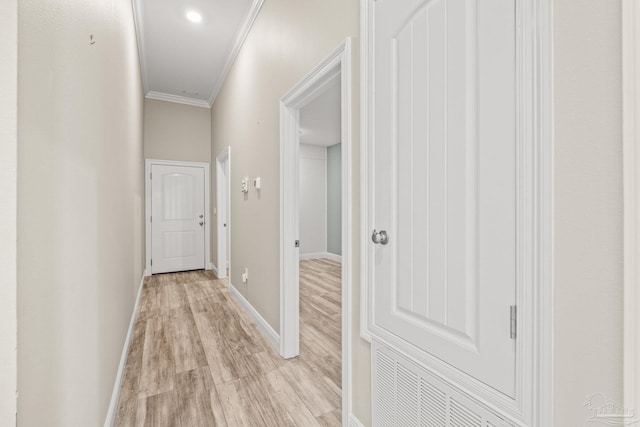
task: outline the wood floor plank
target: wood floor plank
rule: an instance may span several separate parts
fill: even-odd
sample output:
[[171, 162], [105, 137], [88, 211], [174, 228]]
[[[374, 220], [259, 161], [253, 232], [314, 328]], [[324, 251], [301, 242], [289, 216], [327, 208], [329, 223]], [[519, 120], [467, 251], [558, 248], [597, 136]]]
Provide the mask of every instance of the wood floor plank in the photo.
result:
[[170, 331], [171, 345], [175, 369], [176, 373], [187, 371], [202, 367], [207, 366], [207, 361], [201, 341], [200, 337], [198, 333], [192, 313], [189, 307], [183, 307], [176, 310], [170, 315], [163, 318], [166, 328]]
[[213, 427], [218, 425], [211, 406], [211, 399], [209, 391], [202, 391], [191, 393], [181, 393], [177, 400], [177, 410], [181, 424], [185, 427]]
[[238, 356], [242, 356], [241, 347], [238, 346], [236, 341], [230, 341], [225, 338], [229, 332], [219, 329], [216, 319], [207, 313], [197, 315], [195, 318], [197, 328], [200, 335], [207, 361], [213, 377], [215, 384], [228, 382], [250, 374], [250, 368], [248, 368], [246, 359]]
[[304, 403], [280, 370], [274, 370], [267, 375], [268, 380], [274, 393], [274, 398], [282, 408], [286, 411], [297, 426], [319, 426], [319, 424], [314, 416], [309, 409]]
[[196, 271], [156, 275], [145, 279], [131, 346], [127, 360], [115, 423], [116, 427], [169, 426], [175, 427], [236, 426], [312, 427], [341, 425], [341, 265], [337, 262], [319, 259], [300, 261], [300, 357], [284, 360], [229, 293], [227, 279], [216, 279], [211, 272]]
[[141, 427], [189, 427], [183, 426], [180, 419], [180, 415], [177, 409], [177, 400], [175, 392], [170, 391], [139, 400], [137, 413], [136, 426]]
[[339, 409], [337, 409], [317, 417], [317, 420], [320, 425], [324, 427], [342, 427], [342, 411]]
[[312, 371], [306, 363], [298, 360], [292, 361], [278, 369], [313, 415], [317, 417], [340, 406], [340, 397], [319, 377]]
[[175, 373], [175, 369], [172, 351], [170, 347], [170, 336], [162, 317], [155, 317], [150, 319], [146, 323], [144, 345], [138, 396], [140, 398], [152, 396], [173, 390]]

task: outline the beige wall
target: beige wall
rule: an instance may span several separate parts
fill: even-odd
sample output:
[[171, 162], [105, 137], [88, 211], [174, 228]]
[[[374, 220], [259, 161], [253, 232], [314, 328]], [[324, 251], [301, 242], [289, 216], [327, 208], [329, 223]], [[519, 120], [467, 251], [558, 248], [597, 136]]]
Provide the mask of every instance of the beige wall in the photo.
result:
[[612, 399], [622, 402], [622, 330], [623, 326], [622, 299], [622, 190], [621, 79], [621, 0], [599, 0], [586, 3], [582, 0], [554, 0], [554, 137], [555, 173], [554, 306], [554, 399], [555, 425], [559, 427], [584, 425], [588, 413], [582, 404], [589, 393], [602, 392]]
[[145, 99], [144, 124], [144, 154], [146, 159], [154, 159], [199, 162], [209, 163], [211, 159], [211, 111], [207, 108], [199, 107], [164, 101], [149, 99]]
[[[20, 426], [96, 426], [104, 423], [137, 291], [143, 271], [143, 99], [131, 4], [130, 0], [24, 0], [19, 2], [18, 172], [18, 409]], [[96, 44], [89, 44], [89, 35], [94, 35]]]
[[0, 425], [5, 426], [16, 425], [16, 341], [17, 337], [16, 298], [16, 258], [17, 244], [16, 240], [17, 162], [17, 0], [0, 2], [0, 66], [0, 193], [1, 197], [0, 208]]
[[[216, 156], [227, 146], [231, 145], [231, 281], [277, 332], [279, 325], [279, 99], [348, 36], [359, 36], [359, 0], [315, 0], [302, 2], [294, 0], [270, 0], [265, 3], [212, 108], [212, 165]], [[354, 412], [361, 421], [369, 426], [369, 346], [358, 337], [357, 330], [359, 323], [358, 299], [359, 292], [358, 249], [359, 229], [358, 192], [354, 191], [354, 227], [352, 237], [355, 244], [353, 281], [355, 289], [353, 294], [354, 346]], [[357, 38], [354, 42], [354, 148], [354, 173], [358, 173], [359, 146]], [[259, 195], [252, 189], [245, 198], [239, 190], [240, 180], [244, 177], [262, 177], [262, 189]], [[251, 280], [247, 286], [242, 283], [240, 276], [245, 267], [249, 268]], [[216, 260], [216, 237], [214, 228], [212, 239], [212, 262]], [[212, 173], [212, 200], [215, 200], [215, 173]], [[357, 190], [358, 180], [355, 174], [354, 186]]]

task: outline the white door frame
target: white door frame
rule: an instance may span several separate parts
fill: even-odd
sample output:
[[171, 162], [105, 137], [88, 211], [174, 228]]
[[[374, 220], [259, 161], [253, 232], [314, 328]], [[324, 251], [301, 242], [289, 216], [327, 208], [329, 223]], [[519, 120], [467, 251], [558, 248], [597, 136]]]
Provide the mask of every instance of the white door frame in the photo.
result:
[[[531, 264], [530, 276], [535, 285], [517, 295], [519, 337], [517, 355], [517, 398], [515, 404], [490, 391], [484, 399], [509, 419], [524, 420], [533, 427], [549, 427], [553, 425], [552, 303], [552, 225], [553, 221], [552, 198], [552, 155], [553, 151], [552, 126], [552, 84], [551, 0], [526, 0], [518, 3], [523, 10], [519, 10], [522, 46], [518, 59], [522, 80], [519, 84], [519, 93], [525, 106], [518, 120], [520, 131], [531, 149], [526, 155], [535, 166], [527, 172], [532, 182], [533, 205], [530, 210], [533, 215], [534, 228], [532, 238], [535, 246], [527, 256]], [[375, 0], [360, 0], [361, 60], [360, 113], [361, 129], [360, 188], [361, 200], [360, 204], [361, 300], [360, 334], [363, 339], [371, 341], [371, 302], [369, 296], [369, 273], [373, 260], [370, 236], [374, 226], [369, 215], [370, 205], [374, 202], [371, 183], [373, 178], [371, 167], [372, 153], [368, 148], [372, 143], [371, 127], [374, 121], [371, 85], [373, 49], [372, 39], [373, 5]], [[475, 393], [480, 393], [484, 390], [459, 375], [457, 382]], [[455, 378], [454, 369], [447, 373]]]
[[[230, 271], [231, 260], [227, 250], [231, 241], [227, 242], [227, 237], [231, 235], [230, 212], [230, 175], [231, 147], [227, 147], [216, 157], [216, 190], [217, 228], [217, 264], [214, 268], [217, 278], [223, 278], [227, 277], [227, 267]], [[226, 178], [224, 178], [222, 163], [226, 160], [227, 169]], [[226, 217], [227, 230], [225, 232], [224, 221]], [[219, 213], [225, 211], [224, 217]]]
[[209, 226], [210, 186], [209, 163], [162, 160], [152, 159], [145, 159], [145, 209], [146, 263], [145, 276], [151, 276], [152, 243], [151, 212], [151, 196], [152, 192], [151, 179], [151, 173], [153, 165], [200, 167], [204, 169], [204, 195], [205, 199], [204, 202], [205, 210], [204, 214], [205, 230], [205, 252], [204, 269], [211, 269], [210, 265], [210, 230]]
[[342, 164], [342, 324], [342, 409], [343, 425], [347, 427], [351, 408], [351, 378], [350, 374], [351, 362], [351, 277], [353, 265], [352, 240], [352, 193], [351, 160], [352, 146], [351, 95], [352, 91], [351, 72], [351, 39], [347, 38], [336, 49], [297, 84], [280, 101], [280, 191], [281, 197], [280, 220], [280, 353], [285, 359], [299, 355], [299, 249], [293, 245], [298, 238], [299, 196], [299, 110], [317, 96], [339, 75], [341, 80]]
[[640, 306], [640, 150], [637, 146], [638, 141], [637, 134], [640, 129], [640, 51], [640, 6], [636, 0], [622, 0], [623, 80], [623, 169], [624, 191], [624, 362], [624, 406], [628, 409], [634, 409], [637, 413], [640, 409], [640, 316], [637, 311]]

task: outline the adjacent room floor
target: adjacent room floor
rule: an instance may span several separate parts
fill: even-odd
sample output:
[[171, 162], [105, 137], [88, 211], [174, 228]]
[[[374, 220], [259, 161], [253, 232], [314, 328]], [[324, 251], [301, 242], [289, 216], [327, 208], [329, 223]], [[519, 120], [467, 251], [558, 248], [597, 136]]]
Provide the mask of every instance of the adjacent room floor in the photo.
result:
[[218, 280], [209, 272], [199, 271], [152, 276], [145, 280], [140, 307], [125, 371], [115, 426], [179, 426], [184, 427], [207, 426], [341, 426], [341, 301], [340, 288], [341, 268], [339, 263], [323, 259], [300, 261], [300, 357], [288, 360], [282, 359], [274, 348], [262, 336], [255, 325], [229, 295], [227, 280]]

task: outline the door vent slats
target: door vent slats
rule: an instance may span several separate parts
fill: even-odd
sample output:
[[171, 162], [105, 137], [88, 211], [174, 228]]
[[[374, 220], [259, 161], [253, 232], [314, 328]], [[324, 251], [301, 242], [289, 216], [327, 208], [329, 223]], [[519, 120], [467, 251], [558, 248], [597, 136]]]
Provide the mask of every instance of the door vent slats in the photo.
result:
[[421, 378], [421, 426], [427, 427], [441, 425], [446, 425], [447, 401], [447, 397], [445, 393], [432, 386], [425, 380]]
[[457, 427], [482, 427], [482, 420], [480, 416], [474, 413], [468, 409], [454, 398], [450, 398], [450, 425]]
[[418, 411], [419, 407], [418, 400], [419, 396], [418, 389], [418, 376], [407, 369], [403, 365], [397, 364], [397, 389], [398, 425], [418, 425]]
[[381, 353], [377, 361], [377, 369], [375, 377], [379, 386], [379, 403], [376, 408], [377, 410], [376, 414], [379, 426], [384, 427], [391, 427], [396, 425], [395, 420], [395, 364], [393, 359]]
[[393, 426], [412, 427], [515, 427], [515, 425], [505, 421], [496, 413], [467, 394], [449, 384], [440, 377], [437, 377], [425, 367], [419, 366], [374, 339], [372, 343], [374, 378], [373, 376], [374, 419], [372, 424], [376, 427], [389, 427]]

